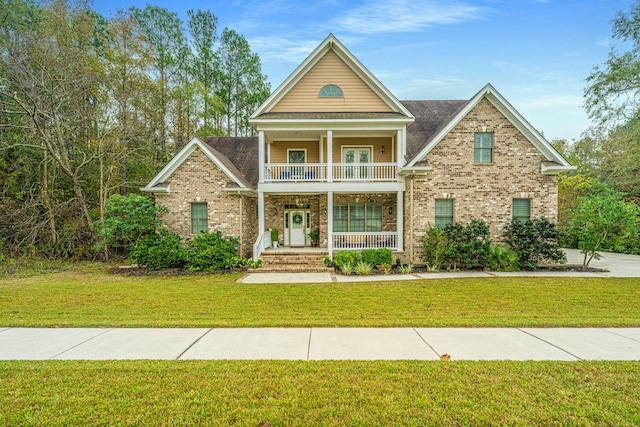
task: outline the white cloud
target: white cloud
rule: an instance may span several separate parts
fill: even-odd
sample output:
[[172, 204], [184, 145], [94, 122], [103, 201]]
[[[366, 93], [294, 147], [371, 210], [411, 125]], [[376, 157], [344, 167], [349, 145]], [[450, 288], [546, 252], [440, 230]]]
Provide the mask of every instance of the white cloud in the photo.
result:
[[410, 32], [419, 31], [432, 26], [465, 22], [481, 18], [486, 9], [462, 3], [441, 2], [436, 0], [417, 1], [405, 0], [373, 0], [345, 13], [345, 15], [335, 20], [335, 24], [344, 31], [365, 34], [388, 32]]

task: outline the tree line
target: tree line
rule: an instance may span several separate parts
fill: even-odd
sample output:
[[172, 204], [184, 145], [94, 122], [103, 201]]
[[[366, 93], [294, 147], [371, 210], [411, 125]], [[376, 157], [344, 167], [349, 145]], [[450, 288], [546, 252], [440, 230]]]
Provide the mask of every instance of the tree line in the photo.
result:
[[216, 16], [209, 10], [189, 10], [186, 25], [174, 11], [149, 5], [142, 9], [133, 7], [108, 17], [95, 13], [85, 1], [63, 0], [0, 0], [0, 247], [11, 254], [50, 257], [91, 258], [99, 238], [93, 223], [103, 219], [107, 200], [112, 195], [134, 192], [147, 181], [193, 137], [252, 135], [249, 116], [270, 94], [270, 86], [262, 72], [260, 59], [243, 36], [232, 29], [225, 28], [218, 35]]
[[[581, 247], [586, 242], [595, 249], [640, 254], [640, 238], [638, 230], [640, 206], [640, 99], [638, 95], [640, 88], [640, 1], [636, 1], [629, 11], [619, 11], [612, 22], [613, 45], [605, 62], [594, 67], [586, 79], [587, 85], [584, 91], [584, 108], [595, 124], [576, 141], [553, 141], [556, 147], [578, 170], [559, 176], [559, 226], [564, 233], [563, 242], [568, 247]], [[589, 257], [595, 257], [593, 250]]]

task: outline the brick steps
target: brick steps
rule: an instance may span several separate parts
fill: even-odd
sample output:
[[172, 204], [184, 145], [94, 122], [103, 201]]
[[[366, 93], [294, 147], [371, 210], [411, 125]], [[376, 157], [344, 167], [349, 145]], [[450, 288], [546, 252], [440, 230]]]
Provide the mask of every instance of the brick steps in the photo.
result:
[[325, 252], [264, 252], [261, 256], [263, 262], [261, 267], [252, 271], [259, 272], [331, 272], [334, 268], [329, 268], [324, 265], [323, 258], [328, 254]]

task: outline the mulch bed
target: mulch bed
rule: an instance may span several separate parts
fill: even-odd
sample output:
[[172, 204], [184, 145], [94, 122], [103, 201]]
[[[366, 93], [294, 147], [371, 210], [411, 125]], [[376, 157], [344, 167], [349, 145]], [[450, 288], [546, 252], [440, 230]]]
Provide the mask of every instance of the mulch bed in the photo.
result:
[[[148, 270], [138, 267], [132, 266], [130, 267], [119, 267], [111, 268], [106, 271], [110, 274], [115, 274], [123, 276], [195, 276], [202, 275], [223, 274], [241, 272], [244, 270], [223, 271], [221, 272], [193, 271], [186, 269], [177, 268], [157, 270]], [[558, 264], [560, 265], [545, 265], [538, 268], [537, 272], [574, 272], [578, 273], [591, 272], [605, 272], [608, 270], [590, 267], [583, 269], [581, 265]], [[412, 273], [428, 273], [427, 267], [418, 265], [414, 269]], [[475, 271], [479, 272], [484, 271], [490, 272], [492, 270], [486, 270], [482, 268], [474, 268], [472, 269], [459, 269], [458, 272], [471, 271]], [[399, 268], [393, 268], [389, 274], [402, 274]], [[371, 274], [385, 274], [381, 271], [374, 269]], [[448, 272], [443, 269], [441, 273]], [[337, 274], [343, 274], [337, 270]]]

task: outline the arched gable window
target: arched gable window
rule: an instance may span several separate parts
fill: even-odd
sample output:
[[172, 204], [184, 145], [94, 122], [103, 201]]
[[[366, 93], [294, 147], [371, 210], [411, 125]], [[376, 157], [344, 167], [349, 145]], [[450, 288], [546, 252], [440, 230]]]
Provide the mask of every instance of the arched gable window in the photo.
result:
[[338, 86], [331, 84], [324, 86], [320, 91], [318, 96], [321, 97], [343, 97], [343, 92]]

